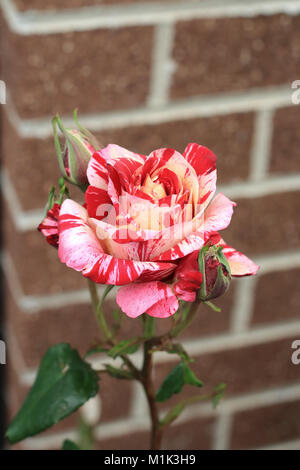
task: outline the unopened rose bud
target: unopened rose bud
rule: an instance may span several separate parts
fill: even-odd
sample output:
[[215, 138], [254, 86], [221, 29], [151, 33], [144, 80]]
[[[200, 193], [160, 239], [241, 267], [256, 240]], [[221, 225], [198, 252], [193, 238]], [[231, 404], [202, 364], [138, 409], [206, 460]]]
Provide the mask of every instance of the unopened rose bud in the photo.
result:
[[218, 297], [224, 294], [228, 289], [231, 279], [231, 271], [227, 260], [223, 252], [223, 247], [214, 245], [206, 245], [199, 251], [198, 260], [199, 270], [202, 274], [202, 281], [201, 286], [198, 292], [199, 298], [203, 301], [207, 301]]
[[[86, 176], [88, 164], [94, 152], [100, 148], [100, 146], [97, 140], [90, 132], [85, 129], [78, 123], [76, 111], [74, 113], [74, 119], [79, 129], [66, 129], [58, 115], [52, 121], [53, 126], [55, 143], [58, 159], [60, 169], [64, 178], [69, 182], [80, 187], [81, 189], [85, 190], [88, 184], [87, 175]], [[65, 145], [62, 151], [57, 130], [57, 125], [65, 139]]]

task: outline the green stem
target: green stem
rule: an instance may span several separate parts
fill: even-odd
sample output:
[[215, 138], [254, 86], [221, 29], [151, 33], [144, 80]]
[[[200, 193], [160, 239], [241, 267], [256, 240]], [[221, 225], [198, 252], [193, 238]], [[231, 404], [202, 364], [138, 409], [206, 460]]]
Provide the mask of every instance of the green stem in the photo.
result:
[[162, 434], [160, 427], [158, 410], [156, 401], [155, 400], [155, 393], [153, 381], [153, 359], [152, 354], [150, 350], [150, 342], [145, 340], [144, 347], [144, 361], [142, 371], [142, 384], [144, 389], [148, 404], [151, 418], [151, 429], [150, 450], [160, 450], [161, 446]]
[[143, 322], [144, 326], [143, 331], [144, 329], [144, 337], [146, 340], [150, 339], [154, 336], [155, 332], [155, 318], [150, 316], [146, 314], [145, 314], [141, 317], [143, 317]]
[[183, 400], [173, 407], [160, 422], [160, 429], [162, 429], [169, 425], [176, 420], [184, 409], [186, 407], [192, 404], [201, 402], [211, 400], [216, 396], [218, 395], [218, 392], [213, 392], [213, 393], [205, 395], [196, 395], [191, 397], [184, 400]]
[[175, 338], [176, 337], [182, 332], [190, 325], [198, 311], [199, 306], [201, 302], [202, 301], [196, 301], [190, 305], [186, 314], [181, 322], [173, 327], [169, 333], [169, 337], [171, 338]]
[[[88, 278], [88, 285], [91, 297], [93, 308], [99, 327], [103, 334], [105, 339], [109, 345], [114, 346], [116, 343], [106, 321], [104, 314], [102, 310], [102, 304], [109, 291], [111, 290], [113, 286], [108, 286], [105, 291], [103, 295], [101, 300], [99, 299], [96, 284]], [[141, 380], [141, 374], [140, 372], [126, 355], [120, 355], [121, 358], [134, 375], [137, 380]]]
[[91, 297], [94, 311], [96, 318], [102, 332], [103, 332], [105, 340], [109, 342], [112, 340], [112, 334], [110, 330], [106, 321], [104, 313], [102, 309], [102, 305], [105, 298], [111, 288], [111, 286], [108, 287], [104, 293], [102, 298], [100, 301], [98, 294], [96, 284], [88, 278], [88, 284]]

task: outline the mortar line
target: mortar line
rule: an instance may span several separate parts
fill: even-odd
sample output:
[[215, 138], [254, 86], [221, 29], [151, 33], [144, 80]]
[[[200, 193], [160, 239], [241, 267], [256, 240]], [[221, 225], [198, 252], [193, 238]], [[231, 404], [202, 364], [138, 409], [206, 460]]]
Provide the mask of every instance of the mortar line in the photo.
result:
[[[90, 114], [84, 114], [80, 116], [81, 124], [93, 132], [144, 125], [154, 125], [169, 122], [237, 113], [247, 113], [283, 107], [292, 106], [291, 97], [291, 87], [289, 83], [281, 86], [256, 88], [241, 92], [226, 92], [210, 95], [197, 95], [191, 98], [180, 99], [163, 106], [152, 107], [144, 106], [132, 109]], [[25, 138], [46, 138], [52, 136], [51, 117], [25, 119], [19, 118], [8, 89], [7, 94], [7, 103], [5, 110], [10, 123], [14, 126], [20, 137]], [[74, 123], [72, 116], [64, 116], [65, 127], [72, 127]]]
[[156, 26], [155, 31], [151, 72], [150, 91], [148, 102], [148, 107], [160, 107], [165, 105], [168, 101], [171, 78], [175, 67], [175, 65], [172, 59], [172, 52], [174, 37], [174, 23], [162, 24]]
[[267, 110], [262, 110], [257, 113], [255, 120], [254, 141], [250, 161], [250, 180], [255, 181], [263, 180], [267, 176], [270, 164], [273, 130], [273, 121], [274, 111], [269, 109]]
[[151, 25], [173, 21], [186, 21], [195, 19], [214, 18], [254, 17], [260, 15], [272, 15], [282, 13], [297, 15], [300, 11], [300, 4], [299, 0], [252, 0], [230, 0], [225, 3], [221, 0], [212, 0], [205, 2], [186, 1], [182, 3], [175, 2], [170, 4], [158, 3], [154, 5], [142, 2], [138, 4], [123, 6], [97, 6], [51, 12], [29, 11], [21, 13], [17, 10], [12, 0], [2, 0], [2, 10], [11, 30], [20, 35], [29, 35], [36, 34], [41, 35], [63, 33], [73, 31], [88, 31], [103, 28], [118, 28], [137, 25], [142, 26]]
[[238, 280], [235, 287], [236, 291], [235, 294], [234, 303], [231, 315], [231, 329], [232, 333], [239, 333], [247, 330], [250, 326], [252, 316], [254, 307], [255, 297], [255, 291], [257, 283], [257, 277], [247, 277]]

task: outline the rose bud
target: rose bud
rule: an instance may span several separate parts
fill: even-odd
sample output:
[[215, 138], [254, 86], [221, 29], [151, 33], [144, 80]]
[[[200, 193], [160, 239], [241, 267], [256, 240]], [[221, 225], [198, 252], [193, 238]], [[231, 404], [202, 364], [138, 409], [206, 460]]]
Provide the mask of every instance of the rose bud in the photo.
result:
[[[80, 187], [84, 192], [88, 185], [87, 174], [87, 168], [90, 160], [95, 151], [100, 148], [100, 146], [97, 140], [90, 132], [85, 129], [78, 123], [76, 111], [74, 113], [74, 119], [79, 129], [71, 129], [65, 128], [58, 114], [52, 121], [55, 142], [60, 170], [64, 178], [69, 182]], [[65, 145], [62, 151], [57, 130], [57, 125], [65, 139]]]
[[58, 249], [58, 242], [59, 238], [58, 231], [58, 222], [60, 210], [60, 204], [54, 203], [52, 208], [48, 210], [46, 215], [43, 221], [39, 224], [38, 229], [45, 237], [48, 243]]
[[199, 251], [198, 260], [199, 271], [202, 273], [202, 282], [198, 292], [199, 298], [203, 301], [207, 301], [218, 297], [224, 294], [228, 289], [231, 279], [231, 272], [229, 264], [223, 252], [223, 247], [221, 246], [207, 244]]

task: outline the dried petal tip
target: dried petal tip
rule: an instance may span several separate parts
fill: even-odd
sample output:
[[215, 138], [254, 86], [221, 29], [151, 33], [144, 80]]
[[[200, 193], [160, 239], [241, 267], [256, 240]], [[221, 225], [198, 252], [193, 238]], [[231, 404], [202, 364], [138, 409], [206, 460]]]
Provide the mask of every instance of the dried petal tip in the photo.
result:
[[59, 185], [60, 191], [58, 195], [56, 194], [54, 185], [51, 189], [49, 193], [48, 200], [45, 211], [45, 216], [42, 222], [39, 224], [38, 229], [44, 236], [49, 244], [57, 248], [59, 244], [59, 238], [58, 223], [60, 211], [63, 200], [67, 197], [69, 197], [69, 193], [64, 181], [62, 177], [59, 180]]
[[49, 209], [43, 221], [39, 224], [38, 229], [45, 237], [48, 243], [58, 249], [59, 234], [58, 233], [58, 222], [60, 209], [60, 205], [54, 202], [53, 208]]
[[[90, 160], [95, 151], [101, 147], [94, 136], [80, 125], [77, 120], [77, 114], [75, 110], [74, 115], [74, 119], [79, 129], [69, 129], [65, 128], [58, 114], [52, 121], [55, 143], [59, 165], [63, 177], [69, 182], [85, 190], [88, 184], [86, 172]], [[58, 135], [57, 126], [65, 138], [65, 144], [62, 151]]]
[[205, 245], [199, 252], [198, 260], [199, 270], [202, 274], [203, 280], [200, 288], [198, 292], [199, 298], [203, 301], [207, 301], [218, 297], [224, 294], [227, 290], [230, 284], [231, 278], [231, 272], [229, 264], [223, 252], [223, 247], [215, 245]]

